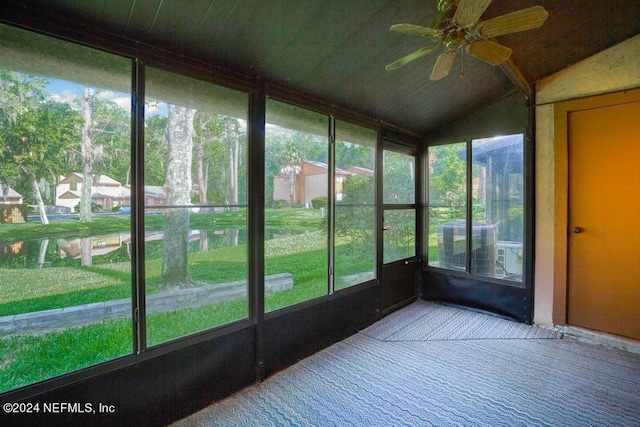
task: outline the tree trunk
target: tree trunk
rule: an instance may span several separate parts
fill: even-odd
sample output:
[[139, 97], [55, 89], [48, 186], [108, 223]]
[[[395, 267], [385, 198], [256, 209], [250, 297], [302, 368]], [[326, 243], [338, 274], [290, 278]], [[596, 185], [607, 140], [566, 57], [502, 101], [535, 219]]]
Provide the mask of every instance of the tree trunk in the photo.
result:
[[80, 221], [85, 222], [92, 222], [92, 217], [91, 208], [92, 184], [93, 172], [92, 174], [93, 156], [93, 152], [91, 131], [92, 125], [92, 89], [88, 87], [84, 87], [82, 94], [82, 106], [84, 121], [82, 128], [82, 151], [83, 172], [82, 170], [83, 180], [81, 189], [80, 212]]
[[48, 225], [49, 223], [40, 189], [37, 182], [37, 179], [22, 166], [23, 171], [28, 175], [30, 180], [35, 201], [38, 213], [39, 213], [42, 225]]
[[200, 252], [204, 252], [208, 251], [209, 247], [208, 246], [208, 230], [199, 230], [199, 250]]
[[42, 240], [41, 241], [40, 248], [38, 258], [38, 264], [39, 268], [42, 268], [46, 260], [46, 255], [49, 242], [49, 239], [44, 239]]
[[86, 237], [81, 239], [81, 266], [92, 266], [92, 237]]
[[203, 185], [204, 189], [203, 189], [205, 196], [205, 201], [206, 199], [206, 195], [208, 192], [209, 172], [209, 164], [206, 164], [204, 168], [204, 172]]
[[[229, 167], [230, 197], [230, 205], [238, 205], [238, 159], [239, 157], [238, 152], [239, 144], [237, 135], [234, 135], [231, 121], [226, 121], [226, 133], [228, 153]], [[233, 207], [231, 211], [237, 211], [238, 207]]]
[[[204, 143], [201, 139], [197, 145], [197, 178], [198, 182], [199, 202], [200, 205], [205, 205], [207, 202], [207, 187], [205, 178], [204, 155]], [[201, 207], [199, 212], [204, 212], [206, 208]]]
[[189, 229], [190, 196], [192, 185], [191, 172], [193, 141], [193, 121], [195, 114], [195, 110], [179, 106], [170, 105], [167, 126], [168, 148], [168, 158], [165, 185], [168, 205], [185, 207], [167, 209], [165, 216], [165, 224], [163, 254], [162, 279], [161, 288], [166, 289], [184, 288], [191, 286], [191, 280], [188, 273], [188, 263], [187, 248]]

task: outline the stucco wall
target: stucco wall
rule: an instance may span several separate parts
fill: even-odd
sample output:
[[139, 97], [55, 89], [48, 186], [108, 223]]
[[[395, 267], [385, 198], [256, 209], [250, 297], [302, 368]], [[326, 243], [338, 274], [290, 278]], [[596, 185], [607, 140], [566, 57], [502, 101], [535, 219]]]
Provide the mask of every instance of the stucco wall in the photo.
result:
[[327, 197], [327, 173], [317, 175], [309, 175], [305, 177], [305, 190], [306, 188], [304, 199], [302, 202], [311, 203], [314, 198], [319, 197]]
[[290, 200], [290, 185], [285, 182], [284, 178], [274, 178], [273, 200], [282, 200], [288, 203]]
[[558, 314], [558, 307], [563, 305], [566, 300], [566, 220], [567, 199], [566, 174], [568, 166], [566, 157], [557, 155], [555, 130], [556, 126], [554, 115], [555, 103], [564, 101], [640, 87], [640, 34], [545, 79], [536, 84], [536, 242], [534, 322], [538, 324], [563, 323]]

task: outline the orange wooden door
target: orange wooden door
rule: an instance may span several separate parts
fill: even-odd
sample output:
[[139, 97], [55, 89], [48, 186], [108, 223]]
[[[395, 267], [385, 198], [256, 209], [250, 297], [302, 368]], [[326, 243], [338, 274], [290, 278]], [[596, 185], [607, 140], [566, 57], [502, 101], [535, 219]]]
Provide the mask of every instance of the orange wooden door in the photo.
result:
[[640, 340], [640, 102], [630, 102], [624, 104], [571, 112], [568, 117], [569, 135], [569, 199], [568, 324]]

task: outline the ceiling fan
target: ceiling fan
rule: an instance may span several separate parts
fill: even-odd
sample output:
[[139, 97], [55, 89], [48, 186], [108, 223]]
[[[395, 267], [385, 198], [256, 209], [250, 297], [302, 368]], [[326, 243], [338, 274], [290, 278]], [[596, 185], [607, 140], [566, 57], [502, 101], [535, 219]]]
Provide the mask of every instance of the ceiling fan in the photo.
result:
[[548, 16], [548, 12], [541, 6], [534, 6], [483, 21], [479, 19], [493, 0], [437, 0], [437, 6], [440, 13], [433, 21], [430, 27], [408, 24], [398, 24], [391, 26], [390, 30], [407, 34], [421, 36], [428, 39], [433, 44], [420, 49], [393, 62], [386, 66], [386, 70], [395, 70], [429, 53], [443, 45], [445, 50], [438, 57], [430, 76], [430, 80], [440, 80], [448, 75], [453, 65], [458, 50], [464, 49], [469, 54], [491, 65], [499, 65], [508, 61], [513, 50], [492, 39], [498, 36], [538, 28], [544, 23]]

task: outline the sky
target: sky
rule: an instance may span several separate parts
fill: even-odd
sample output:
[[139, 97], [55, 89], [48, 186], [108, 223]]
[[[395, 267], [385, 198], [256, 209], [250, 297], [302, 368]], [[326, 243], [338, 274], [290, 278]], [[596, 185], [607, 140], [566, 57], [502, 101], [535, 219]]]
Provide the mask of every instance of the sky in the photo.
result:
[[[47, 90], [55, 101], [69, 104], [75, 108], [80, 107], [77, 101], [81, 96], [84, 85], [58, 79], [48, 78]], [[131, 111], [131, 101], [130, 94], [121, 93], [108, 90], [102, 90], [94, 87], [98, 98], [111, 101], [115, 103], [125, 110], [129, 115]], [[146, 105], [144, 114], [148, 117], [158, 114], [166, 114], [166, 104], [162, 102], [154, 102]]]

